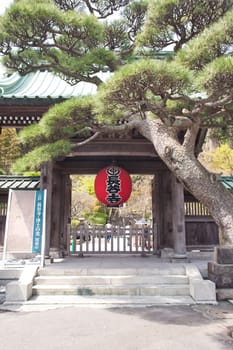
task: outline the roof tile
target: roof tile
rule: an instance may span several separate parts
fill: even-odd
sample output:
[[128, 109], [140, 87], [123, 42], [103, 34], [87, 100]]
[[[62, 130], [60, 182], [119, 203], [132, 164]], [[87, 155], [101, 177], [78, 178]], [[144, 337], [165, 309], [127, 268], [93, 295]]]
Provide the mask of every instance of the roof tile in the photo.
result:
[[9, 189], [22, 190], [36, 190], [40, 188], [40, 177], [36, 176], [27, 177], [21, 176], [10, 176], [12, 175], [7, 176], [1, 175], [0, 178], [0, 191], [8, 191]]
[[[27, 74], [26, 76], [21, 76], [17, 73], [15, 73], [9, 77], [0, 78], [0, 100], [5, 98], [28, 99], [40, 98], [42, 99], [49, 98], [56, 99], [60, 98], [67, 99], [73, 97], [92, 95], [96, 93], [97, 88], [94, 84], [87, 82], [80, 82], [75, 85], [71, 85], [65, 81], [59, 76], [47, 71], [38, 71], [36, 72]], [[109, 72], [100, 72], [98, 75], [103, 81], [110, 77], [111, 73]]]

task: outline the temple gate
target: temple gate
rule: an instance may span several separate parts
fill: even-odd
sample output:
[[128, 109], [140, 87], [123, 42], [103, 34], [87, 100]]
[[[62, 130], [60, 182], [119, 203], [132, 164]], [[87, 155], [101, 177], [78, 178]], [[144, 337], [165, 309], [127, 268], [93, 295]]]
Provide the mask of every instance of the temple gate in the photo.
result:
[[[150, 253], [159, 253], [166, 248], [173, 249], [176, 257], [185, 257], [187, 247], [212, 247], [218, 243], [218, 228], [205, 208], [189, 193], [184, 189], [182, 184], [174, 177], [156, 153], [152, 144], [135, 131], [120, 136], [114, 135], [105, 135], [76, 149], [72, 153], [61, 159], [41, 166], [40, 189], [47, 189], [46, 254], [54, 256], [62, 256], [70, 254], [69, 233], [71, 206], [71, 193], [72, 187], [70, 175], [75, 174], [83, 175], [96, 174], [102, 168], [114, 161], [125, 169], [131, 174], [153, 175], [152, 192], [152, 212], [153, 248]], [[85, 83], [78, 83], [79, 87], [73, 88], [63, 81], [47, 72], [38, 72], [27, 77], [4, 78], [0, 83], [2, 94], [0, 98], [0, 127], [9, 127], [20, 128], [39, 121], [50, 106], [65, 99], [55, 91], [62, 91], [67, 98], [78, 95], [78, 91], [83, 91]], [[207, 130], [200, 130], [196, 147], [196, 155], [200, 152]], [[42, 81], [44, 85], [40, 87], [40, 97], [36, 96], [34, 92], [30, 91], [30, 86], [37, 92], [36, 85]], [[28, 91], [26, 97], [24, 91]], [[90, 89], [85, 92], [90, 93]]]

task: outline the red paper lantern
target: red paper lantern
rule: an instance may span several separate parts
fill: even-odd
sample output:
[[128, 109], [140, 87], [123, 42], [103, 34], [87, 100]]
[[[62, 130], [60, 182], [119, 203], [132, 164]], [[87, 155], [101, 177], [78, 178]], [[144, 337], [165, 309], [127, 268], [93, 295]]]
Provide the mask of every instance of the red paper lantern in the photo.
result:
[[132, 183], [131, 178], [127, 171], [120, 167], [115, 165], [111, 165], [106, 167], [99, 171], [95, 179], [94, 187], [96, 195], [99, 201], [105, 204], [106, 206], [115, 207], [127, 201], [130, 196], [132, 189]]

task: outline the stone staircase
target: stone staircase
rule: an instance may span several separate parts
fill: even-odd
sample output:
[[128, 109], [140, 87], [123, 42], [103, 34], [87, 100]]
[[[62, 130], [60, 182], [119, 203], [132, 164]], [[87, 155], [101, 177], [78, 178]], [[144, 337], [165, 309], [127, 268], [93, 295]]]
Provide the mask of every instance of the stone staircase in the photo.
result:
[[6, 301], [1, 305], [1, 309], [9, 310], [11, 309], [36, 310], [66, 306], [102, 306], [106, 307], [137, 306], [147, 306], [171, 304], [188, 305], [197, 303], [208, 304], [216, 304], [216, 293], [215, 284], [208, 280], [203, 279], [199, 270], [195, 264], [182, 262], [176, 263], [154, 262], [147, 260], [140, 260], [141, 267], [136, 259], [117, 261], [113, 260], [112, 264], [105, 261], [92, 259], [87, 264], [85, 260], [80, 260], [78, 268], [76, 260], [66, 261], [63, 265], [54, 264], [41, 268], [37, 265], [25, 265], [25, 266], [18, 280], [8, 283], [6, 287]]
[[190, 295], [190, 280], [185, 267], [182, 263], [168, 267], [164, 267], [161, 265], [153, 269], [143, 268], [126, 268], [122, 269], [118, 268], [90, 269], [39, 269], [34, 279], [32, 290], [32, 296], [39, 296], [40, 300], [56, 300], [60, 300], [65, 297], [73, 302], [75, 296], [77, 302], [82, 300], [91, 303], [95, 303], [98, 299], [110, 303], [114, 301], [114, 303], [132, 304], [137, 303], [147, 304], [164, 303], [171, 303], [175, 301], [186, 304], [191, 304], [195, 302]]

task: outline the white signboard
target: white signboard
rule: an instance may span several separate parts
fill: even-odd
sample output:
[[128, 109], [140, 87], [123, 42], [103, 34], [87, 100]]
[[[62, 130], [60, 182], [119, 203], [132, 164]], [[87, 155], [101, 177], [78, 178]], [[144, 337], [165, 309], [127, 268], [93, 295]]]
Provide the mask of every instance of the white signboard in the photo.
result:
[[29, 258], [36, 254], [40, 254], [43, 260], [44, 259], [45, 231], [45, 215], [46, 195], [46, 191], [18, 190], [10, 190], [9, 194], [4, 244], [3, 259], [4, 261], [8, 257]]

